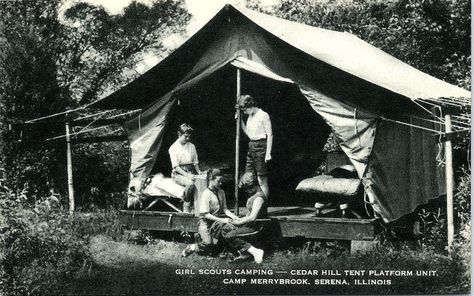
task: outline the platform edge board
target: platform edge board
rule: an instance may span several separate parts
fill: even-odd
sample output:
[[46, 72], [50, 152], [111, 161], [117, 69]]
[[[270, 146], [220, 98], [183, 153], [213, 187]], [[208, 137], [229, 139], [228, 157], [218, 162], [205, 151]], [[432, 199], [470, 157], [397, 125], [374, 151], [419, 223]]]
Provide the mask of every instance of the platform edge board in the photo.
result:
[[[273, 220], [279, 220], [283, 221], [287, 220], [291, 221], [310, 222], [321, 222], [328, 221], [332, 223], [341, 223], [345, 224], [349, 223], [362, 224], [373, 224], [378, 218], [360, 219], [345, 218], [313, 217], [301, 217], [289, 215], [285, 216], [272, 216], [270, 212], [269, 217]], [[194, 214], [186, 213], [173, 212], [153, 211], [120, 210], [119, 212], [122, 214], [138, 216], [164, 216], [169, 217], [170, 215], [175, 216], [194, 218]]]
[[318, 217], [303, 217], [305, 218], [298, 217], [280, 216], [274, 217], [270, 215], [269, 217], [272, 219], [282, 221], [288, 221], [309, 222], [320, 222], [318, 223], [325, 222], [338, 223], [345, 224], [350, 223], [363, 225], [370, 224], [374, 224], [372, 223], [378, 219], [373, 218], [369, 219], [360, 219], [340, 218]]
[[142, 215], [140, 211], [139, 214], [121, 213], [119, 216], [119, 221], [129, 229], [134, 230], [151, 230], [174, 231], [172, 230], [180, 231], [184, 231], [195, 232], [198, 218], [188, 214], [189, 215], [184, 216], [179, 213], [173, 213], [173, 215]]
[[279, 220], [279, 224], [281, 231], [283, 237], [300, 237], [298, 236], [309, 238], [327, 239], [350, 240], [373, 240], [375, 237], [375, 226], [372, 224], [359, 224], [348, 222], [343, 224], [341, 223], [333, 223], [329, 218], [325, 220], [313, 221], [283, 220]]
[[132, 210], [119, 210], [119, 213], [122, 214], [132, 215], [139, 216], [167, 216], [171, 215], [176, 216], [187, 217], [191, 218], [195, 217], [193, 213], [175, 212], [156, 211], [152, 211]]
[[[275, 218], [270, 216], [271, 220], [277, 223], [281, 231], [282, 237], [300, 237], [324, 239], [357, 240], [373, 240], [375, 237], [375, 219], [359, 219], [325, 218], [318, 217], [310, 218], [285, 218], [287, 219]], [[171, 212], [162, 212], [152, 211], [146, 212], [140, 211], [120, 210], [119, 221], [129, 229], [138, 229], [168, 231], [182, 231], [195, 232], [198, 218], [191, 214]]]

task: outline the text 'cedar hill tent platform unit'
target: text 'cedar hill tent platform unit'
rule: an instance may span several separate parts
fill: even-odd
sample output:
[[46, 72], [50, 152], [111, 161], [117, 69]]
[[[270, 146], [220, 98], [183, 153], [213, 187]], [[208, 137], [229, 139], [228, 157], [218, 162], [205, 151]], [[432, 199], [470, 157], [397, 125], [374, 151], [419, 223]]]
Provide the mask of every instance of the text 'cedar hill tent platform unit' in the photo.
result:
[[[308, 178], [320, 161], [323, 147], [331, 130], [339, 139], [341, 148], [355, 167], [368, 201], [376, 214], [386, 222], [394, 221], [430, 200], [446, 193], [443, 166], [438, 165], [439, 137], [433, 136], [445, 133], [440, 111], [453, 110], [460, 106], [470, 106], [470, 92], [464, 90], [423, 73], [348, 33], [326, 30], [227, 5], [196, 33], [165, 59], [147, 72], [118, 91], [94, 103], [91, 107], [102, 109], [141, 109], [141, 113], [125, 124], [131, 146], [131, 183], [140, 184], [153, 172], [171, 172], [167, 149], [175, 139], [177, 126], [182, 122], [189, 122], [195, 129], [194, 141], [201, 161], [228, 160], [235, 169], [236, 126], [234, 105], [238, 94], [251, 94], [260, 100], [261, 108], [270, 113], [274, 135], [274, 146], [270, 180], [273, 203], [291, 205], [295, 185], [304, 178]], [[309, 218], [305, 216], [293, 217], [280, 213], [277, 217], [284, 235], [369, 240], [373, 238], [373, 220]], [[121, 219], [131, 227], [163, 230], [182, 229], [195, 230], [195, 218], [190, 215], [176, 213], [124, 211]], [[245, 151], [241, 148], [238, 166], [243, 169]], [[245, 137], [241, 137], [241, 147], [245, 147]]]

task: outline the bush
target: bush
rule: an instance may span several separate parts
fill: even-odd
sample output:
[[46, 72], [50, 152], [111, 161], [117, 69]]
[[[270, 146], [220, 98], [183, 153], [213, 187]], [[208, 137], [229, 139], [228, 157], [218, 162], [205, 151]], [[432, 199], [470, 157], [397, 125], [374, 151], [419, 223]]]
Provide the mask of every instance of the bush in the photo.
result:
[[[77, 193], [77, 205], [85, 205], [92, 202], [103, 207], [111, 202], [109, 193], [117, 192], [121, 191], [125, 192], [128, 181], [129, 155], [129, 149], [127, 143], [118, 142], [100, 143], [74, 145], [73, 156], [75, 185], [75, 189]], [[97, 188], [99, 194], [94, 195], [91, 191], [92, 188]], [[122, 200], [127, 200], [124, 196]]]
[[81, 214], [71, 217], [57, 209], [53, 210], [40, 204], [35, 207], [29, 204], [26, 197], [14, 195], [9, 189], [3, 186], [0, 190], [0, 235], [0, 248], [2, 252], [0, 256], [0, 295], [30, 294], [34, 295], [53, 294], [58, 292], [79, 273], [90, 272], [93, 262], [88, 246], [90, 236], [99, 233], [104, 233], [116, 238], [121, 234], [121, 229], [117, 221], [117, 216], [115, 212], [100, 212], [93, 214]]

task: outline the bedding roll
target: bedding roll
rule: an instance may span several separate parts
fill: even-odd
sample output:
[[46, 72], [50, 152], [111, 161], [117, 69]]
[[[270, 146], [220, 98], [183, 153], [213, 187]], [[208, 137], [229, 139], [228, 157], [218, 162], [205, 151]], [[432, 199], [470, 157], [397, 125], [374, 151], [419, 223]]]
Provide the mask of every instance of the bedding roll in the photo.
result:
[[346, 197], [351, 197], [356, 196], [358, 192], [362, 182], [358, 179], [350, 178], [334, 178], [333, 176], [325, 175], [318, 176], [302, 180], [296, 188], [297, 191], [311, 193], [315, 193], [327, 195], [340, 195]]

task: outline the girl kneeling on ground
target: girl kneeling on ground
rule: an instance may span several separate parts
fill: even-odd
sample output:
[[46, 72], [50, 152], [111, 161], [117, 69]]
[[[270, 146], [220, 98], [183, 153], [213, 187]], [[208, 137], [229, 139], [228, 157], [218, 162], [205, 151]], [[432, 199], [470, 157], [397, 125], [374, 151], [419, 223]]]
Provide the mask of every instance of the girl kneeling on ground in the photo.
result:
[[198, 232], [200, 236], [200, 242], [188, 246], [183, 250], [182, 254], [184, 257], [188, 256], [194, 252], [203, 253], [209, 253], [216, 244], [218, 239], [222, 235], [214, 232], [222, 230], [222, 226], [229, 224], [232, 220], [230, 219], [239, 219], [227, 208], [225, 194], [221, 188], [223, 173], [218, 169], [210, 169], [207, 173], [207, 180], [208, 186], [201, 195], [199, 203], [200, 217], [198, 224]]

